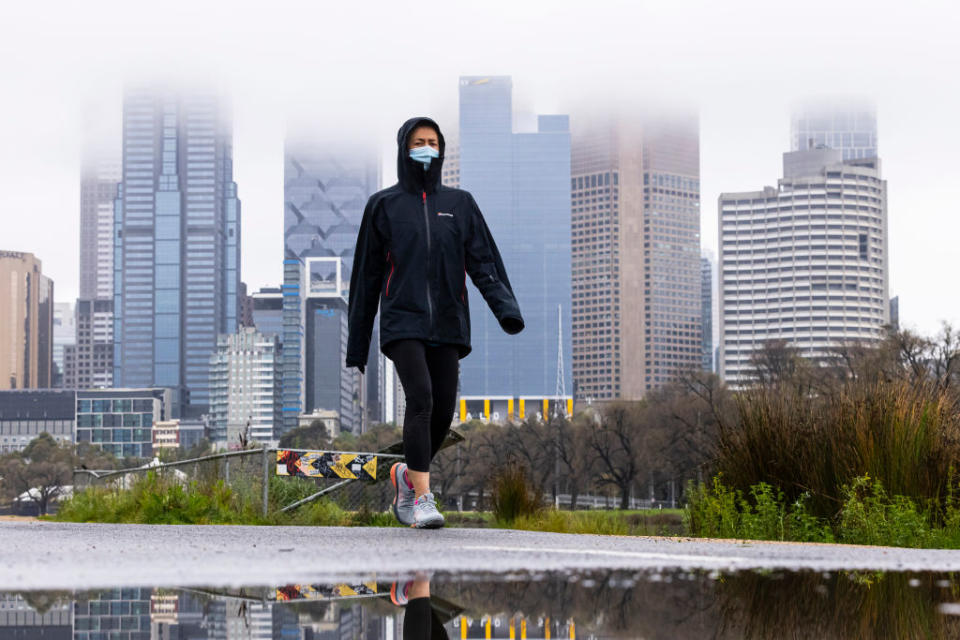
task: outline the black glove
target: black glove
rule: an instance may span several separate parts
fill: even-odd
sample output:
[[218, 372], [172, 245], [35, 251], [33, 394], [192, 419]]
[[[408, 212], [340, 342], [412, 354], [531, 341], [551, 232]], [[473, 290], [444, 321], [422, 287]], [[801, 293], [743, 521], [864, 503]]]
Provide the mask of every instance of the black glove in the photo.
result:
[[511, 317], [506, 317], [499, 321], [502, 328], [507, 334], [514, 335], [520, 333], [524, 328], [524, 323], [521, 318]]

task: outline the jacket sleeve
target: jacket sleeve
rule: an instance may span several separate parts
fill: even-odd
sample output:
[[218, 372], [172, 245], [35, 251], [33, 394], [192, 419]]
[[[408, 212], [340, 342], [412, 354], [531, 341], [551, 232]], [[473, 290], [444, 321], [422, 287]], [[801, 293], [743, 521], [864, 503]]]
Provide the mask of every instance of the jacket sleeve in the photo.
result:
[[465, 246], [465, 268], [474, 284], [480, 292], [504, 331], [509, 334], [516, 334], [523, 330], [524, 324], [519, 307], [511, 286], [497, 246], [474, 199], [469, 196], [470, 223]]
[[375, 218], [378, 204], [371, 198], [367, 203], [362, 219], [355, 250], [350, 283], [348, 310], [348, 340], [346, 362], [346, 367], [364, 367], [367, 362], [373, 325], [378, 309], [379, 299], [384, 273], [383, 239], [377, 227]]

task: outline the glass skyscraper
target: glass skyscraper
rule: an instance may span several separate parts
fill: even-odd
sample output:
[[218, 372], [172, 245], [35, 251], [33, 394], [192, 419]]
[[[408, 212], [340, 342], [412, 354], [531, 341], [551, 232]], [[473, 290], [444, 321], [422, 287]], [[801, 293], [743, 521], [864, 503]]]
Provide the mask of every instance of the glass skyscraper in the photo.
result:
[[878, 157], [877, 122], [875, 106], [868, 101], [836, 100], [823, 100], [804, 103], [795, 109], [791, 121], [791, 150], [796, 151], [823, 146], [842, 151], [842, 160]]
[[[344, 429], [360, 433], [366, 396], [361, 377], [355, 369], [345, 369], [347, 291], [357, 236], [367, 200], [380, 186], [377, 154], [360, 151], [353, 158], [344, 158], [333, 152], [331, 141], [319, 142], [307, 136], [290, 136], [285, 147], [284, 199], [283, 365], [282, 400], [283, 432], [296, 427], [299, 415], [321, 409], [338, 411]], [[381, 356], [374, 345], [367, 368], [366, 384], [376, 384]], [[379, 343], [375, 335], [371, 345]]]
[[209, 404], [208, 358], [216, 348], [217, 334], [235, 332], [237, 327], [240, 262], [240, 204], [232, 174], [232, 129], [217, 97], [210, 95], [182, 96], [163, 92], [141, 91], [126, 94], [123, 111], [123, 174], [114, 210], [114, 385], [124, 387], [171, 387], [180, 391], [180, 403], [186, 417], [205, 412]]
[[458, 184], [474, 196], [499, 247], [527, 328], [517, 336], [507, 336], [481, 298], [475, 295], [471, 309], [472, 354], [461, 362], [461, 389], [464, 395], [553, 395], [557, 390], [558, 307], [562, 318], [563, 388], [572, 390], [570, 367], [571, 332], [570, 142], [569, 119], [566, 115], [539, 115], [537, 132], [514, 133], [512, 123], [512, 82], [510, 77], [460, 77], [460, 94]]

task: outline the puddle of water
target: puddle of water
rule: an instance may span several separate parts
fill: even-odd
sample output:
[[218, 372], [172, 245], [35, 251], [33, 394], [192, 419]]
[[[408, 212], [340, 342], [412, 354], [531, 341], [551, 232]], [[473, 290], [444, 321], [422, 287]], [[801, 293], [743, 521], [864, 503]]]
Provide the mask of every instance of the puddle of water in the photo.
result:
[[36, 592], [0, 593], [0, 638], [8, 640], [419, 640], [491, 638], [535, 639], [668, 638], [960, 638], [960, 576], [927, 573], [699, 572], [590, 572], [500, 575], [436, 575], [392, 581], [368, 575], [334, 584], [275, 585], [238, 588], [129, 588], [90, 592]]

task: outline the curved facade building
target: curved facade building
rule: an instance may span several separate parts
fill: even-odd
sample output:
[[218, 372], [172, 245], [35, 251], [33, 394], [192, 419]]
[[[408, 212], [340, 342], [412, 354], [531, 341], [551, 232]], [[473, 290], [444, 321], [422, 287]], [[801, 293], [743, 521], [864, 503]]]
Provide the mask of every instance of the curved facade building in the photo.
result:
[[749, 385], [753, 377], [752, 355], [772, 340], [784, 340], [813, 360], [828, 356], [831, 346], [879, 341], [889, 320], [889, 295], [886, 184], [881, 177], [878, 158], [843, 160], [841, 150], [820, 148], [784, 153], [784, 175], [777, 188], [767, 187], [762, 191], [720, 194], [719, 216], [721, 251], [719, 274], [720, 305], [720, 374], [733, 388]]

